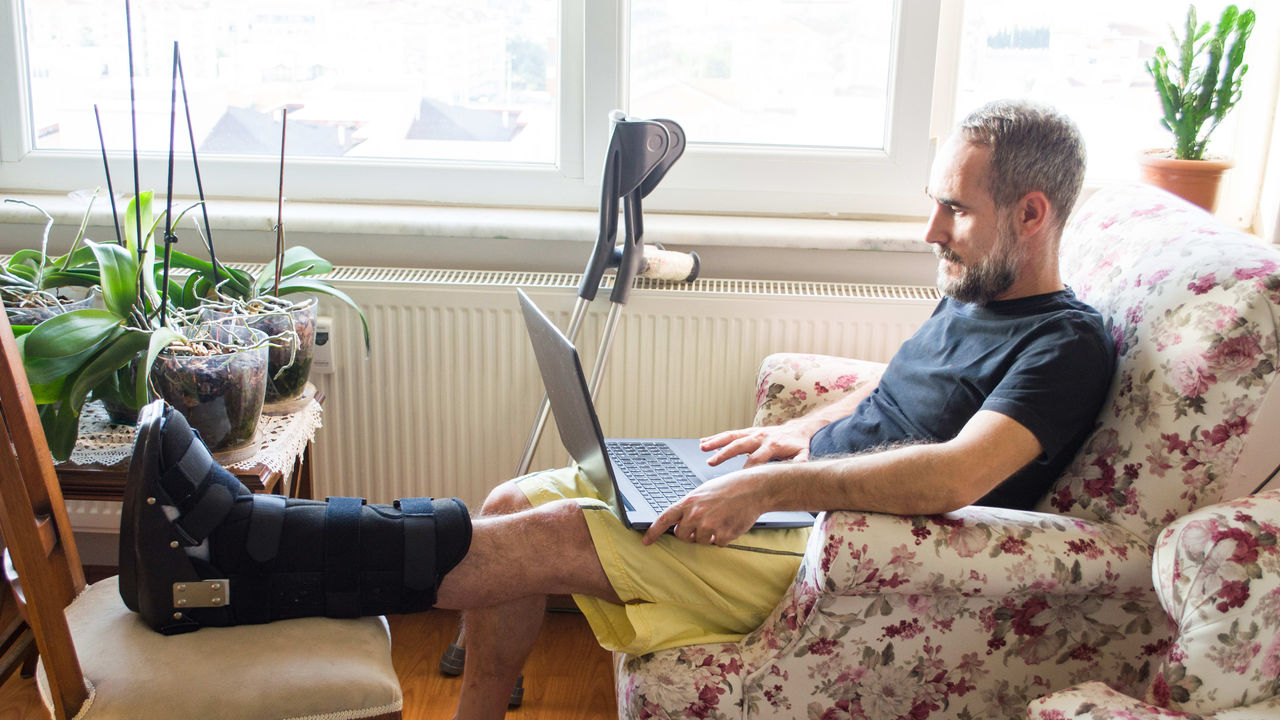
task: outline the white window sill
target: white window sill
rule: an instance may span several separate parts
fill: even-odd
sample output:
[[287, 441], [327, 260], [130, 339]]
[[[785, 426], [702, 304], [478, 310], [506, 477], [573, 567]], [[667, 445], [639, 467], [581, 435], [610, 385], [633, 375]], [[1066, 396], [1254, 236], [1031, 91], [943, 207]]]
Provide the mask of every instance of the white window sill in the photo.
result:
[[[289, 245], [306, 245], [338, 265], [581, 271], [598, 233], [598, 213], [567, 210], [286, 202], [284, 221]], [[644, 216], [645, 241], [675, 250], [696, 251], [702, 258], [703, 276], [932, 284], [935, 264], [929, 248], [922, 240], [924, 222], [863, 221], [809, 218], [742, 217], [652, 213]], [[214, 199], [208, 203], [218, 255], [227, 261], [262, 262], [274, 251], [275, 202]], [[5, 194], [38, 205], [55, 217], [52, 252], [65, 251], [84, 213], [85, 197], [50, 194]], [[0, 205], [0, 252], [38, 246], [43, 218], [31, 208], [5, 202]], [[113, 240], [110, 204], [101, 196], [93, 208], [88, 235], [99, 241]], [[200, 215], [195, 209], [182, 221], [177, 249], [203, 257], [188, 218]], [[175, 213], [192, 201], [175, 202]], [[125, 207], [117, 206], [123, 222]], [[619, 241], [624, 233], [620, 216]]]

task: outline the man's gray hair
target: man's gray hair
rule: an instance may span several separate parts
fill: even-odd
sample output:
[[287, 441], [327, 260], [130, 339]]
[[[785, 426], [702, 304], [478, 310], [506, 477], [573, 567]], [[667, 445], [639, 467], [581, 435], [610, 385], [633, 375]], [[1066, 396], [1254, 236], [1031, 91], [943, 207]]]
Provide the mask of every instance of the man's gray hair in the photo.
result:
[[988, 188], [998, 208], [1007, 208], [1031, 191], [1043, 192], [1055, 210], [1055, 230], [1060, 234], [1081, 190], [1086, 162], [1085, 146], [1078, 128], [1070, 118], [1052, 108], [1020, 100], [1002, 100], [987, 104], [970, 113], [960, 124], [961, 137], [968, 142], [992, 148]]

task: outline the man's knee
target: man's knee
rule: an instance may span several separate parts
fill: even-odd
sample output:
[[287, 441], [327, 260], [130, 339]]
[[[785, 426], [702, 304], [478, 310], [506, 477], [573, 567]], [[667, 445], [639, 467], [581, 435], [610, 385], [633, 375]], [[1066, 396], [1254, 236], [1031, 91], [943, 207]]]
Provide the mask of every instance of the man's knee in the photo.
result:
[[522, 490], [516, 485], [515, 481], [507, 481], [494, 488], [487, 497], [481, 509], [481, 516], [492, 516], [505, 515], [523, 511], [533, 507]]

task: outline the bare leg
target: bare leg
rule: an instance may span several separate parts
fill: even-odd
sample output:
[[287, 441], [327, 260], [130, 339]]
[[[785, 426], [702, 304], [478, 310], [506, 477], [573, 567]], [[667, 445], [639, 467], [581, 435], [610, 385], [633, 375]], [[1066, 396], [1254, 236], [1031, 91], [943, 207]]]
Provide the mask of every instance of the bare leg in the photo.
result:
[[511, 688], [535, 642], [545, 610], [547, 593], [588, 593], [618, 603], [594, 550], [585, 521], [576, 503], [564, 501], [515, 512], [529, 504], [519, 489], [508, 483], [495, 490], [473, 527], [472, 546], [463, 561], [446, 577], [439, 591], [437, 606], [448, 608], [467, 608], [464, 618], [467, 635], [467, 659], [456, 717], [467, 720], [501, 718], [505, 713]]

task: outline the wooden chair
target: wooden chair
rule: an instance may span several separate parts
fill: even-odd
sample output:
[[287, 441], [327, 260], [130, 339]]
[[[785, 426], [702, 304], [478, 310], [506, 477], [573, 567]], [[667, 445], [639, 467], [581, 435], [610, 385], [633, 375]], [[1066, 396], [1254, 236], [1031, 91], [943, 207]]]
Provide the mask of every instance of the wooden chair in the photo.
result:
[[0, 411], [5, 432], [0, 441], [0, 526], [6, 546], [5, 568], [24, 619], [30, 625], [41, 659], [36, 673], [40, 694], [55, 720], [73, 718], [196, 718], [401, 718], [403, 695], [391, 661], [389, 633], [384, 618], [349, 620], [310, 618], [260, 625], [206, 629], [168, 638], [152, 631], [121, 602], [115, 576], [87, 587], [66, 509], [8, 319], [0, 324]]

